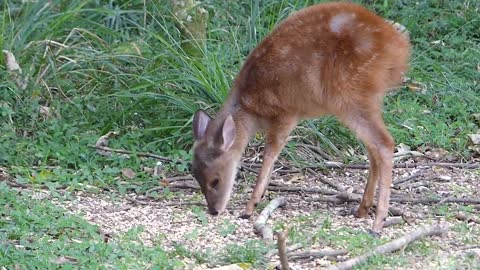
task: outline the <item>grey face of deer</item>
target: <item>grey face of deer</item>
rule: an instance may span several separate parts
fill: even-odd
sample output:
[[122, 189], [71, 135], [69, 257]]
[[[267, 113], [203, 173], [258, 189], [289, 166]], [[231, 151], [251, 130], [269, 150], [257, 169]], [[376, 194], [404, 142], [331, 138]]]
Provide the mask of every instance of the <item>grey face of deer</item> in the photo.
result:
[[[228, 116], [222, 124], [215, 127], [217, 125], [209, 125], [212, 120], [206, 113], [200, 110], [196, 112], [193, 122], [193, 129], [195, 142], [194, 145], [194, 154], [192, 162], [192, 173], [199, 184], [206, 199], [209, 211], [212, 215], [216, 215], [224, 211], [229, 200], [232, 191], [235, 175], [237, 163], [229, 152], [235, 138], [235, 125], [231, 116]], [[216, 128], [219, 130], [207, 130]]]

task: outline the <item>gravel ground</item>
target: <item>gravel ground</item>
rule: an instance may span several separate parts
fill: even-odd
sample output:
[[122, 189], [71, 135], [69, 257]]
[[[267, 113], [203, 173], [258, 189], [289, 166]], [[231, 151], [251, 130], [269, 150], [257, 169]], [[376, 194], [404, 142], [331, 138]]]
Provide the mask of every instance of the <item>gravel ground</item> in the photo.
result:
[[[57, 204], [73, 213], [82, 215], [86, 220], [99, 226], [102, 231], [114, 237], [120, 237], [124, 232], [142, 225], [141, 239], [145, 245], [160, 245], [167, 249], [171, 249], [175, 243], [183, 245], [194, 251], [219, 253], [229, 244], [239, 244], [251, 239], [261, 239], [254, 231], [253, 226], [256, 215], [249, 220], [238, 218], [251, 193], [251, 188], [240, 178], [227, 212], [215, 218], [206, 213], [200, 191], [189, 189], [182, 190], [169, 200], [149, 199], [130, 194], [126, 196], [77, 192], [70, 201], [56, 201]], [[449, 168], [432, 167], [412, 169], [395, 169], [394, 176], [395, 181], [417, 173], [417, 177], [392, 190], [392, 196], [399, 195], [415, 198], [424, 198], [434, 194], [443, 198], [460, 197], [480, 199], [480, 171]], [[282, 222], [293, 228], [298, 221], [317, 217], [312, 213], [321, 213], [331, 217], [331, 228], [345, 227], [366, 231], [373, 223], [373, 215], [366, 219], [357, 219], [350, 215], [350, 210], [357, 203], [345, 203], [337, 204], [307, 201], [307, 199], [321, 196], [315, 193], [293, 192], [267, 192], [266, 200], [282, 195], [287, 197], [288, 203], [284, 208], [275, 211], [269, 220], [269, 224]], [[442, 247], [426, 257], [405, 250], [409, 263], [408, 269], [450, 269], [450, 263], [458, 269], [456, 258], [460, 258], [469, 252], [480, 258], [480, 250], [475, 248], [467, 249], [464, 244], [465, 237], [472, 237], [480, 247], [479, 223], [467, 223], [468, 232], [450, 231], [443, 237], [431, 237], [431, 244]], [[428, 225], [439, 221], [446, 222], [453, 226], [466, 222], [432, 213], [431, 205], [391, 203], [403, 210], [408, 222], [402, 225], [398, 225], [383, 229], [382, 237], [392, 238], [413, 230], [423, 225]], [[342, 188], [351, 192], [362, 192], [368, 170], [329, 170], [322, 172], [323, 176], [336, 183]], [[273, 182], [284, 186], [330, 188], [313, 175], [307, 175], [306, 179], [298, 174], [281, 174], [275, 173]], [[292, 269], [318, 269], [331, 263], [325, 259], [307, 259], [292, 261]], [[312, 231], [322, 226], [321, 221], [317, 224], [314, 219], [309, 225]], [[324, 249], [329, 247], [317, 242], [311, 249]], [[459, 205], [451, 205], [449, 208], [454, 214]], [[278, 264], [278, 257], [274, 256], [271, 260], [272, 265]], [[208, 267], [204, 265], [191, 268], [204, 269]], [[476, 215], [480, 218], [480, 209], [476, 208]], [[195, 207], [191, 202], [201, 204]], [[190, 260], [189, 265], [194, 265]]]

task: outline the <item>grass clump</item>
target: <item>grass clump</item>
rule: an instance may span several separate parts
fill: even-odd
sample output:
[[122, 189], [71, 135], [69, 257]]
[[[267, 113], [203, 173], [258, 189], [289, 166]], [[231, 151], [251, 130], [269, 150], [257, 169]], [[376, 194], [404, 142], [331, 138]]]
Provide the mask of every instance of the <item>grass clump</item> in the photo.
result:
[[183, 264], [159, 246], [153, 247], [145, 247], [138, 239], [138, 231], [132, 231], [127, 237], [118, 239], [111, 239], [107, 242], [97, 226], [91, 224], [76, 216], [68, 214], [45, 199], [32, 199], [33, 193], [21, 192], [10, 189], [3, 182], [0, 186], [0, 202], [2, 209], [0, 223], [0, 265], [9, 268], [31, 269], [38, 268], [45, 269], [58, 268], [71, 268], [88, 266], [95, 269], [109, 267], [131, 269], [142, 269], [146, 267], [154, 267], [158, 269], [179, 269]]

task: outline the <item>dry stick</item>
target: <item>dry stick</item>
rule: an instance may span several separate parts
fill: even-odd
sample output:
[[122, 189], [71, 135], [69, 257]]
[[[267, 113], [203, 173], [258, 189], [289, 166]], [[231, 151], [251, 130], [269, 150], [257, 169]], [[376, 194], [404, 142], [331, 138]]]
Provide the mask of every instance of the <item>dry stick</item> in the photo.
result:
[[393, 197], [389, 200], [392, 202], [406, 202], [422, 204], [426, 204], [439, 203], [444, 204], [449, 203], [470, 204], [480, 204], [480, 199], [458, 198], [448, 198], [444, 199], [436, 198], [417, 198], [397, 197]]
[[[315, 202], [323, 202], [338, 203], [353, 202], [357, 202], [357, 203], [361, 202], [362, 196], [358, 194], [356, 194], [345, 192], [341, 192], [343, 193], [339, 193], [334, 196], [324, 197], [325, 196], [314, 198], [305, 198], [306, 201]], [[396, 207], [390, 206], [388, 210], [389, 213], [394, 216], [403, 216], [404, 212], [402, 209]], [[374, 202], [374, 205], [376, 205], [376, 202]]]
[[200, 186], [197, 184], [193, 182], [177, 182], [179, 183], [174, 183], [167, 186], [168, 187], [172, 189], [176, 189], [174, 188], [181, 189], [200, 189]]
[[[286, 247], [286, 250], [287, 254], [297, 250], [303, 248], [303, 244], [301, 243], [297, 243]], [[276, 249], [270, 249], [272, 250], [268, 251], [266, 255], [265, 255], [267, 259], [269, 259], [274, 256], [278, 254], [278, 250]]]
[[[391, 197], [389, 202], [406, 202], [423, 204], [442, 203], [442, 204], [447, 203], [475, 204], [480, 204], [480, 199], [458, 198], [448, 198], [444, 199], [436, 198], [418, 198], [396, 197]], [[344, 202], [361, 202], [361, 195], [345, 192], [339, 193], [331, 199], [327, 199], [334, 202], [334, 198], [339, 199]], [[320, 199], [315, 198], [309, 199], [306, 200], [313, 201], [324, 201], [326, 198], [318, 198]]]
[[[135, 155], [140, 157], [144, 157], [151, 158], [167, 162], [174, 162], [172, 159], [154, 154], [153, 154], [146, 152], [134, 152], [121, 149], [116, 149], [108, 147], [102, 146], [94, 146], [90, 145], [87, 147], [98, 149], [96, 150], [106, 151], [124, 154], [128, 154]], [[176, 163], [180, 163], [182, 162], [180, 159], [176, 161]]]
[[336, 183], [322, 176], [321, 176], [313, 170], [309, 168], [307, 168], [307, 171], [313, 175], [320, 178], [319, 179], [319, 180], [324, 183], [331, 186], [332, 187], [337, 190], [344, 193], [345, 189]]
[[[393, 164], [394, 168], [404, 168], [427, 167], [431, 167], [435, 166], [444, 167], [453, 167], [469, 169], [475, 169], [480, 168], [480, 164], [454, 163], [431, 162], [433, 163], [399, 163]], [[95, 146], [89, 145], [90, 148], [94, 148], [98, 150], [108, 151], [125, 154], [134, 154], [138, 156], [143, 157], [151, 158], [167, 162], [174, 162], [173, 159], [146, 152], [134, 152], [121, 149], [116, 149], [108, 147], [102, 146]], [[304, 168], [316, 169], [320, 168], [341, 169], [368, 169], [370, 165], [366, 164], [349, 164], [327, 162], [321, 166], [308, 166]], [[242, 168], [249, 168], [246, 170], [254, 170], [251, 168], [260, 168], [262, 165], [258, 163], [248, 163], [242, 162]], [[296, 169], [294, 170], [287, 170], [290, 172], [300, 172], [300, 170]], [[175, 163], [179, 163], [183, 162], [180, 158]]]
[[269, 217], [273, 212], [276, 208], [286, 205], [286, 198], [282, 196], [281, 196], [272, 200], [262, 211], [258, 217], [254, 225], [254, 227], [257, 233], [261, 233], [264, 241], [269, 242], [273, 241], [273, 234], [272, 229], [267, 226], [266, 223]]
[[317, 250], [315, 251], [296, 252], [287, 254], [289, 259], [293, 260], [298, 259], [311, 258], [332, 257], [334, 257], [348, 254], [348, 250]]
[[395, 186], [400, 184], [406, 182], [410, 181], [416, 178], [421, 175], [422, 175], [422, 172], [418, 172], [414, 174], [409, 176], [402, 179], [396, 180], [398, 181], [393, 181], [393, 185]]
[[[436, 166], [441, 167], [450, 167], [470, 169], [475, 169], [480, 168], [480, 164], [458, 163], [429, 162], [423, 162], [419, 163], [397, 163], [393, 164], [393, 168], [405, 168], [428, 167], [432, 167]], [[347, 164], [336, 162], [327, 162], [319, 166], [307, 166], [303, 168], [318, 169], [324, 168], [331, 169], [369, 169], [369, 164]], [[262, 164], [256, 163], [247, 163], [243, 162], [241, 166], [248, 166], [252, 168], [260, 168]], [[291, 172], [300, 172], [300, 170], [295, 170]], [[278, 169], [279, 167], [274, 168]]]
[[390, 217], [385, 220], [383, 227], [384, 228], [400, 224], [403, 224], [405, 222], [404, 218], [400, 216], [401, 217]]
[[339, 193], [333, 190], [318, 188], [295, 187], [291, 186], [272, 186], [270, 185], [266, 188], [270, 191], [275, 191], [294, 192], [298, 192], [313, 193], [317, 193], [325, 195], [335, 195]]
[[[171, 177], [159, 180], [163, 183], [169, 183], [184, 181], [192, 181], [195, 179], [191, 176], [187, 175], [188, 176], [179, 176]], [[164, 189], [166, 186], [161, 185], [160, 185], [147, 190], [144, 194], [148, 194], [152, 192]], [[195, 190], [197, 187], [195, 187], [197, 186], [193, 187], [193, 183], [192, 186]], [[168, 187], [168, 184], [167, 186]]]
[[290, 269], [286, 252], [286, 246], [287, 230], [283, 230], [285, 231], [277, 232], [276, 233], [277, 237], [277, 241], [278, 253], [280, 259], [281, 265], [281, 269], [284, 270], [288, 270]]
[[376, 255], [381, 255], [393, 252], [411, 243], [412, 242], [424, 237], [434, 235], [439, 235], [443, 234], [448, 230], [448, 226], [444, 224], [438, 224], [428, 227], [424, 227], [407, 234], [388, 243], [377, 247], [372, 251], [365, 254], [340, 263], [329, 267], [326, 269], [333, 270], [341, 270], [350, 269], [355, 266], [365, 261], [369, 258]]

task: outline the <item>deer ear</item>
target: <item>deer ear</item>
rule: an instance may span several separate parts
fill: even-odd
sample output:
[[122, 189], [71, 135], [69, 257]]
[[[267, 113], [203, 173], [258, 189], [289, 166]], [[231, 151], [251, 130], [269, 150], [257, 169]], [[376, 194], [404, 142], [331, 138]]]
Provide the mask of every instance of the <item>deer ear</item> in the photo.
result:
[[198, 110], [195, 114], [193, 120], [193, 129], [194, 139], [196, 140], [200, 140], [205, 134], [206, 129], [208, 125], [208, 124], [211, 120], [210, 116], [202, 110]]
[[222, 131], [222, 137], [223, 141], [222, 144], [222, 148], [224, 151], [228, 151], [233, 144], [233, 143], [235, 139], [236, 130], [235, 123], [232, 116], [228, 115], [223, 124]]

